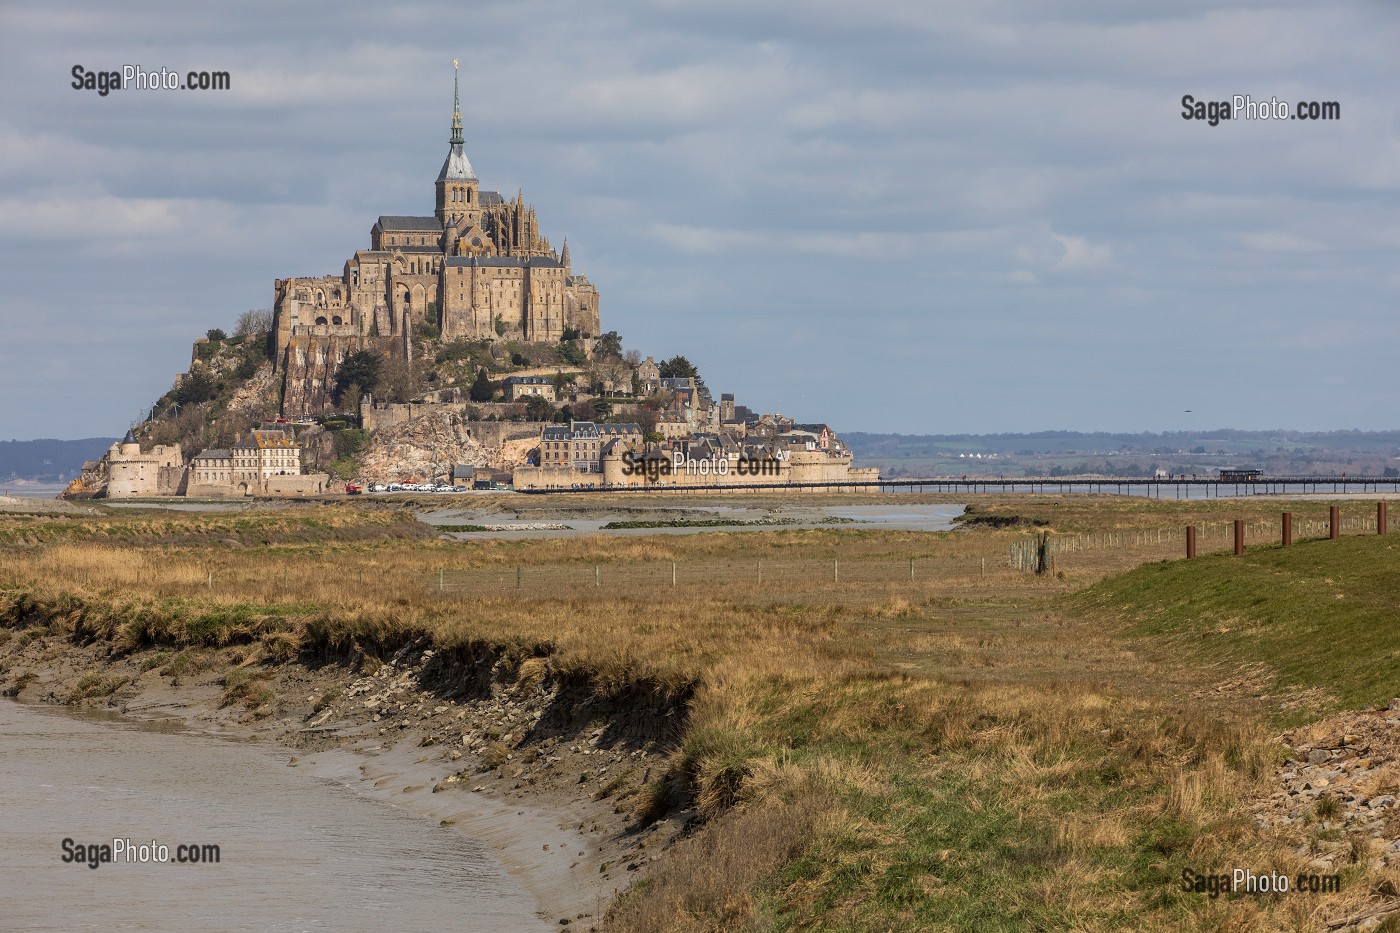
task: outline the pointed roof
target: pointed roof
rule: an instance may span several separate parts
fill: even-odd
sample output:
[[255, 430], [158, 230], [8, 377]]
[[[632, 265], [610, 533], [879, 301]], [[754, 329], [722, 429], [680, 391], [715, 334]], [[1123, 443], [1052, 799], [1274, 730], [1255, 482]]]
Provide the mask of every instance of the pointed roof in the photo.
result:
[[478, 180], [464, 151], [463, 130], [457, 74], [458, 61], [454, 59], [454, 106], [449, 153], [438, 176], [438, 181], [459, 180]]
[[450, 142], [457, 144], [463, 143], [462, 122], [458, 84], [458, 60], [454, 59], [454, 108], [452, 122], [452, 134]]
[[565, 238], [563, 245], [562, 251], [559, 262], [566, 268], [570, 266], [570, 253], [567, 238]]

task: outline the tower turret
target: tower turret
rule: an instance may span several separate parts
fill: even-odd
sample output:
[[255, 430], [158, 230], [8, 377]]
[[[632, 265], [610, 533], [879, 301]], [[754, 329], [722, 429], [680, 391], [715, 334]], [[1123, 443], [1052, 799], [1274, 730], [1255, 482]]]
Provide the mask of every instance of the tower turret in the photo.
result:
[[435, 185], [435, 215], [445, 226], [459, 224], [464, 220], [469, 224], [475, 224], [480, 218], [479, 182], [464, 151], [463, 132], [458, 76], [459, 61], [454, 58], [454, 101], [449, 154], [445, 160]]

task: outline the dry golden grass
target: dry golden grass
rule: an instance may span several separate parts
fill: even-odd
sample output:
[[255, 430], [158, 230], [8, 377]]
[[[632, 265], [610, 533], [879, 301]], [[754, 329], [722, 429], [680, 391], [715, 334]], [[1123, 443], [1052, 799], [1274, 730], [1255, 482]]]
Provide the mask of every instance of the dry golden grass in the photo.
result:
[[[124, 650], [161, 642], [189, 665], [188, 645], [245, 644], [244, 665], [224, 680], [230, 700], [265, 702], [255, 667], [308, 651], [371, 657], [415, 637], [449, 647], [483, 643], [517, 650], [516, 687], [527, 690], [549, 677], [571, 677], [613, 696], [638, 687], [690, 698], [685, 734], [666, 772], [636, 806], [643, 817], [687, 801], [710, 819], [706, 829], [672, 853], [642, 889], [618, 902], [608, 923], [626, 930], [837, 929], [1305, 929], [1365, 902], [1367, 887], [1386, 877], [1371, 849], [1358, 842], [1344, 893], [1306, 900], [1215, 902], [1174, 891], [1183, 863], [1207, 872], [1235, 864], [1301, 870], [1300, 837], [1257, 832], [1241, 814], [1242, 803], [1265, 792], [1280, 750], [1260, 708], [1246, 695], [1215, 689], [1223, 672], [1143, 658], [1110, 627], [1064, 613], [1057, 597], [1137, 565], [1178, 555], [1180, 539], [1160, 541], [1155, 529], [1238, 516], [1260, 522], [1277, 513], [1277, 503], [1187, 503], [1049, 496], [978, 502], [981, 513], [1039, 519], [1061, 534], [1116, 533], [1125, 544], [1074, 551], [1056, 561], [1063, 578], [1039, 578], [1006, 567], [1006, 549], [1030, 529], [980, 527], [943, 535], [827, 529], [670, 536], [455, 542], [430, 540], [389, 511], [344, 508], [206, 517], [109, 516], [89, 522], [0, 520], [0, 613], [13, 625], [39, 604], [51, 630], [106, 638]], [[833, 559], [843, 564], [840, 583], [810, 573], [775, 579], [779, 566], [824, 568]], [[473, 589], [436, 589], [441, 577]], [[913, 558], [917, 579], [899, 578]], [[527, 588], [512, 591], [518, 566]]]

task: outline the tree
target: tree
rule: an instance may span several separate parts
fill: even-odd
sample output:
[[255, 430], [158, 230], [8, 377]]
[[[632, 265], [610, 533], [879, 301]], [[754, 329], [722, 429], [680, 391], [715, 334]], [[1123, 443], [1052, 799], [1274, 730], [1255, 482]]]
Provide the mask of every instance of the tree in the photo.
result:
[[610, 359], [622, 359], [623, 355], [622, 341], [620, 335], [615, 331], [610, 331], [598, 337], [594, 347], [595, 357]]
[[227, 338], [228, 335], [221, 329], [214, 328], [207, 331], [206, 334], [207, 339], [211, 341], [221, 341]]
[[540, 396], [531, 396], [526, 400], [525, 407], [526, 417], [531, 421], [548, 421], [552, 419], [555, 413], [554, 406], [547, 400]]
[[195, 366], [171, 393], [171, 399], [180, 405], [188, 405], [197, 404], [212, 400], [217, 395], [218, 389], [216, 381], [204, 366]]
[[582, 365], [588, 360], [582, 347], [577, 342], [565, 342], [560, 344], [558, 349], [560, 358], [563, 362], [575, 365]]
[[[362, 392], [374, 393], [378, 388], [382, 362], [382, 357], [370, 351], [362, 350], [348, 355], [340, 364], [335, 378], [334, 397], [337, 404], [343, 404], [347, 388], [354, 384]], [[358, 402], [358, 398], [352, 398], [351, 403]]]
[[268, 332], [271, 328], [274, 316], [270, 308], [248, 310], [239, 315], [235, 324], [234, 335], [239, 336]]
[[705, 384], [696, 367], [684, 356], [678, 355], [670, 359], [662, 362], [659, 366], [660, 376], [664, 378], [694, 378], [697, 388], [703, 388]]
[[378, 394], [383, 396], [387, 401], [402, 403], [410, 401], [420, 393], [421, 389], [417, 367], [404, 358], [396, 357], [384, 360], [379, 371]]
[[469, 391], [469, 398], [475, 402], [489, 402], [494, 394], [494, 388], [484, 367], [478, 369], [475, 379]]

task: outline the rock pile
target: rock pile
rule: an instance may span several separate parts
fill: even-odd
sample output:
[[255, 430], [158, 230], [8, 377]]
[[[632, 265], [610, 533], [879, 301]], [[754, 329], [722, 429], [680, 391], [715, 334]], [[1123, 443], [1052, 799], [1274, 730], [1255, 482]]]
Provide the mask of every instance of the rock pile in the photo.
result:
[[1256, 823], [1262, 827], [1306, 826], [1316, 830], [1310, 846], [1297, 854], [1310, 857], [1315, 868], [1330, 868], [1356, 857], [1357, 846], [1375, 847], [1386, 865], [1400, 864], [1400, 714], [1400, 697], [1387, 708], [1343, 714], [1282, 737], [1292, 752], [1277, 773], [1279, 789], [1252, 807]]

